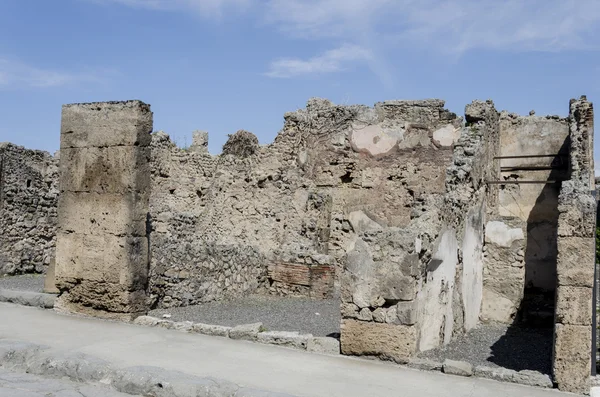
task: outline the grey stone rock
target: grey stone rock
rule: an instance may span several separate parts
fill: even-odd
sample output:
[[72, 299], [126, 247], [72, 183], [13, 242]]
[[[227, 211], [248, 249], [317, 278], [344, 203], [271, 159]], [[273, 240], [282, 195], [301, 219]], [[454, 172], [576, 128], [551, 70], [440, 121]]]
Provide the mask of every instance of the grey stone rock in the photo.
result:
[[201, 334], [215, 336], [228, 337], [230, 331], [232, 327], [223, 326], [219, 325], [214, 325], [198, 323], [194, 323], [191, 332], [199, 333]]
[[412, 358], [407, 364], [408, 367], [425, 371], [440, 371], [444, 364], [437, 362], [431, 360], [416, 358]]
[[386, 311], [383, 309], [379, 307], [373, 311], [372, 315], [375, 322], [384, 323], [386, 319]]
[[357, 318], [360, 320], [365, 321], [372, 321], [373, 319], [373, 314], [369, 308], [363, 308], [359, 313]]
[[193, 327], [194, 323], [190, 321], [184, 321], [182, 322], [175, 322], [173, 325], [173, 329], [185, 332], [191, 332]]
[[415, 307], [416, 305], [414, 301], [410, 301], [406, 302], [399, 302], [396, 306], [398, 320], [399, 320], [401, 324], [408, 325], [412, 325], [416, 324], [417, 318], [417, 311]]
[[312, 335], [308, 334], [301, 335], [297, 332], [279, 331], [269, 331], [267, 332], [262, 332], [258, 333], [257, 337], [257, 341], [261, 343], [285, 346], [304, 350], [307, 348], [307, 344], [310, 339], [312, 339]]
[[149, 316], [140, 316], [135, 319], [134, 319], [133, 323], [137, 325], [148, 326], [157, 326], [158, 324], [161, 320], [155, 317]]
[[263, 324], [259, 322], [260, 323], [247, 324], [239, 325], [232, 328], [229, 332], [229, 337], [232, 339], [243, 340], [256, 341], [259, 332], [263, 331]]
[[340, 354], [340, 343], [337, 339], [329, 337], [313, 337], [308, 340], [307, 347], [307, 351], [324, 354], [335, 355]]
[[444, 373], [449, 374], [468, 377], [473, 375], [473, 366], [466, 362], [446, 359], [443, 364], [443, 369], [442, 367]]

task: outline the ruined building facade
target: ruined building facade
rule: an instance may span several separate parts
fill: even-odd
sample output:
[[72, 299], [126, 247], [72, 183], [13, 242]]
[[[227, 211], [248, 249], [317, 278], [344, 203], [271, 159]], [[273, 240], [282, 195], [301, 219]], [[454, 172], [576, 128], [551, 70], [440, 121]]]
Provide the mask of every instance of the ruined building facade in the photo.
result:
[[311, 99], [305, 108], [285, 115], [285, 124], [273, 143], [261, 147], [254, 135], [242, 130], [231, 136], [218, 157], [208, 154], [206, 133], [196, 132], [191, 148], [179, 149], [164, 132], [152, 133], [151, 107], [138, 101], [66, 105], [63, 109], [60, 158], [6, 144], [0, 145], [0, 226], [9, 232], [0, 236], [0, 274], [41, 272], [55, 255], [61, 309], [118, 318], [131, 318], [153, 307], [183, 306], [257, 293], [340, 298], [342, 353], [375, 356], [403, 363], [418, 352], [435, 348], [486, 321], [510, 323], [524, 321], [555, 326], [554, 378], [562, 390], [583, 391], [590, 375], [595, 212], [593, 165], [593, 110], [586, 98], [571, 101], [569, 117], [520, 115], [497, 111], [491, 101], [476, 101], [466, 106], [464, 119], [446, 110], [442, 100], [388, 101], [371, 106], [338, 106], [324, 99]]

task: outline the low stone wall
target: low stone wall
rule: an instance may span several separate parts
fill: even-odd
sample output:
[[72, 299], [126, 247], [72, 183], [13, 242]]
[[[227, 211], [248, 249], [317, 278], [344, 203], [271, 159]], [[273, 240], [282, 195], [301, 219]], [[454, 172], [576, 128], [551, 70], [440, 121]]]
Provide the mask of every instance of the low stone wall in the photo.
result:
[[27, 273], [43, 273], [49, 264], [54, 254], [56, 233], [58, 189], [58, 159], [43, 151], [31, 150], [8, 143], [0, 143], [0, 276]]
[[229, 244], [220, 244], [200, 239], [195, 234], [189, 232], [196, 229], [197, 223], [196, 217], [179, 214], [170, 220], [167, 233], [151, 233], [152, 264], [150, 273], [149, 292], [153, 307], [163, 308], [184, 306], [237, 297], [268, 289], [266, 258], [258, 251], [252, 247]]

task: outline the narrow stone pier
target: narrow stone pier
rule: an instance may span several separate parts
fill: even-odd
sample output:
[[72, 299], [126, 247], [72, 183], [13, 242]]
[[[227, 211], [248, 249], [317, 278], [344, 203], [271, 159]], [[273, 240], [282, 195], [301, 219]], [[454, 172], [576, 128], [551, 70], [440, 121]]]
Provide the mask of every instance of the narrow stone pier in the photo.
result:
[[60, 165], [60, 196], [58, 208], [58, 227], [56, 257], [56, 276], [57, 286], [61, 293], [56, 306], [61, 310], [108, 318], [130, 319], [147, 312], [147, 297], [146, 293], [149, 262], [149, 237], [147, 233], [147, 220], [150, 194], [149, 147], [153, 125], [153, 115], [148, 104], [138, 101], [64, 105], [62, 111]]

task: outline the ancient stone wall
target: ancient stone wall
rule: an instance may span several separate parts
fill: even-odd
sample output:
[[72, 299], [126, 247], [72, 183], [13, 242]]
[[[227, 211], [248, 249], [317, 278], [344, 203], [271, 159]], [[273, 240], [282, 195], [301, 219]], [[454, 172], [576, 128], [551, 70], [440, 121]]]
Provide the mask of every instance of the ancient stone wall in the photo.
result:
[[147, 311], [148, 256], [149, 249], [147, 232], [150, 188], [150, 143], [152, 128], [152, 113], [149, 106], [139, 101], [128, 101], [67, 105], [63, 106], [61, 128], [60, 195], [58, 206], [58, 229], [56, 253], [56, 284], [61, 293], [56, 306], [62, 310], [113, 318], [131, 318]]
[[58, 193], [58, 159], [43, 151], [31, 150], [8, 143], [0, 143], [0, 276], [27, 273], [40, 273], [44, 272], [54, 254], [56, 230], [56, 216]]
[[593, 146], [593, 106], [583, 97], [579, 100], [572, 100], [570, 105], [569, 134], [570, 139], [569, 158], [570, 179], [562, 184], [558, 205], [558, 254], [555, 329], [553, 368], [554, 379], [560, 390], [588, 394], [591, 369], [593, 292], [594, 278], [595, 250], [596, 202], [592, 195], [595, 188], [592, 150]]
[[[384, 105], [396, 118], [393, 123], [383, 123], [380, 130], [371, 127], [370, 136], [381, 136], [380, 140], [355, 137], [368, 150], [364, 161], [395, 164], [379, 171], [386, 181], [375, 185], [378, 189], [365, 192], [345, 191], [341, 221], [349, 223], [351, 232], [338, 238], [346, 252], [346, 264], [341, 275], [342, 322], [341, 335], [342, 352], [346, 354], [372, 355], [401, 362], [406, 360], [418, 350], [431, 348], [450, 340], [453, 334], [454, 318], [453, 314], [455, 281], [458, 261], [458, 243], [455, 230], [445, 225], [445, 195], [454, 172], [468, 184], [473, 171], [464, 165], [473, 165], [468, 157], [479, 154], [470, 151], [461, 161], [453, 157], [452, 145], [463, 146], [462, 120], [444, 110], [442, 101], [395, 102]], [[388, 152], [383, 157], [375, 144], [389, 140], [389, 136], [395, 137], [396, 150]], [[363, 194], [371, 195], [370, 199], [357, 203], [354, 198]], [[404, 131], [395, 130], [400, 126], [404, 126]]]

